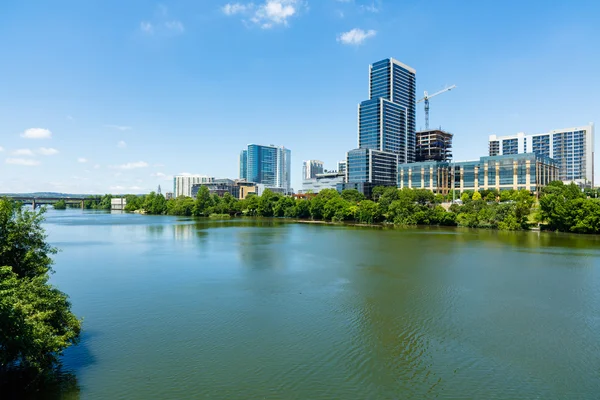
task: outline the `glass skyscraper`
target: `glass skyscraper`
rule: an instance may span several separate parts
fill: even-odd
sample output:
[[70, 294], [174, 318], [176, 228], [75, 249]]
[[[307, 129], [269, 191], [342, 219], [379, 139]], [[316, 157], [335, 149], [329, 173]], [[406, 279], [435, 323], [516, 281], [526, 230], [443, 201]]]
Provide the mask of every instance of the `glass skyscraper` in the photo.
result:
[[239, 175], [240, 179], [245, 180], [247, 180], [247, 150], [243, 150], [240, 152], [239, 171]]
[[360, 103], [358, 109], [358, 148], [347, 153], [347, 183], [340, 188], [355, 188], [369, 196], [373, 187], [378, 185], [395, 186], [398, 164], [411, 163], [415, 161], [416, 136], [416, 70], [392, 58], [371, 64], [369, 68], [369, 99]]
[[[265, 187], [278, 188], [285, 189], [288, 193], [291, 189], [291, 151], [282, 146], [266, 146], [254, 144], [249, 144], [246, 150], [242, 150], [240, 157], [240, 175], [242, 175], [244, 168], [246, 174], [245, 178], [247, 181], [265, 185]], [[245, 167], [243, 164], [244, 157], [246, 161]]]

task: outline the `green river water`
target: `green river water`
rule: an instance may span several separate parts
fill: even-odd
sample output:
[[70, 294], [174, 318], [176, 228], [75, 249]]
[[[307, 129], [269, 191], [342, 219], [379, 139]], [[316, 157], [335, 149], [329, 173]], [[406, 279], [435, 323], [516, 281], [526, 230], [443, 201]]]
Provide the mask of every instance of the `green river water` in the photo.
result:
[[175, 217], [50, 210], [45, 225], [51, 243], [59, 248], [52, 282], [70, 295], [74, 312], [85, 320], [81, 344], [66, 351], [63, 365], [77, 377], [74, 385], [62, 391], [44, 393], [48, 398], [83, 399], [583, 399], [600, 399], [600, 238], [532, 232], [517, 233], [450, 229], [381, 229], [289, 223], [284, 221], [239, 219], [221, 221], [184, 219]]

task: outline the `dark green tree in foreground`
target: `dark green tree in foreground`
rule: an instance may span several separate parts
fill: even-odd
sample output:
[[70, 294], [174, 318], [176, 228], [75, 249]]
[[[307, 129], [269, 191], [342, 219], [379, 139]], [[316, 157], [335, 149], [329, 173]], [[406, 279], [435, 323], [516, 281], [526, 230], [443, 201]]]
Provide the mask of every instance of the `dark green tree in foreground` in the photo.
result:
[[47, 244], [45, 231], [41, 226], [44, 211], [30, 212], [23, 209], [21, 205], [6, 199], [0, 199], [0, 383], [17, 373], [38, 375], [51, 370], [58, 365], [58, 358], [64, 349], [78, 342], [82, 322], [71, 312], [71, 306], [66, 295], [48, 283], [49, 274], [53, 272], [51, 255], [56, 254], [56, 249]]

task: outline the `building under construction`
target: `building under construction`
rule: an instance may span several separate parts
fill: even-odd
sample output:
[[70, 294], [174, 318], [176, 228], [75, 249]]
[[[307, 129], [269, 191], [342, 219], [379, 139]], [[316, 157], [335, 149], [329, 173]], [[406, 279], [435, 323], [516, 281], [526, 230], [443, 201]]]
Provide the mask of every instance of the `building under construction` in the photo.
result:
[[416, 162], [433, 161], [449, 161], [452, 157], [452, 142], [453, 134], [437, 129], [439, 130], [430, 130], [418, 132], [416, 134]]

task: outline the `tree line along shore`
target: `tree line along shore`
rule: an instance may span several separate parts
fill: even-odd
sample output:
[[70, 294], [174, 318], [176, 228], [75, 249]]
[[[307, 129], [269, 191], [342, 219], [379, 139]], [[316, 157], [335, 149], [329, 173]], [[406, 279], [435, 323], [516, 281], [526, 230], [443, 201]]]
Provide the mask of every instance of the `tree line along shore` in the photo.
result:
[[[384, 224], [404, 226], [423, 225], [453, 226], [507, 230], [526, 230], [536, 226], [546, 230], [579, 233], [600, 233], [600, 202], [598, 190], [589, 189], [583, 192], [575, 183], [567, 185], [556, 181], [543, 188], [538, 200], [529, 191], [521, 190], [464, 192], [460, 194], [436, 195], [427, 190], [389, 187], [378, 187], [373, 190], [373, 198], [368, 199], [356, 190], [345, 190], [340, 193], [332, 189], [325, 189], [316, 195], [303, 198], [293, 198], [265, 190], [261, 196], [250, 195], [241, 201], [226, 192], [223, 197], [210, 193], [207, 187], [201, 187], [196, 198], [182, 197], [166, 200], [164, 196], [153, 192], [144, 196], [126, 195], [126, 211], [146, 214], [224, 218], [238, 216], [271, 217], [330, 222], [346, 222], [362, 224]], [[109, 210], [112, 195], [105, 195], [95, 201], [86, 201], [85, 208]], [[461, 200], [447, 206], [453, 198]]]

